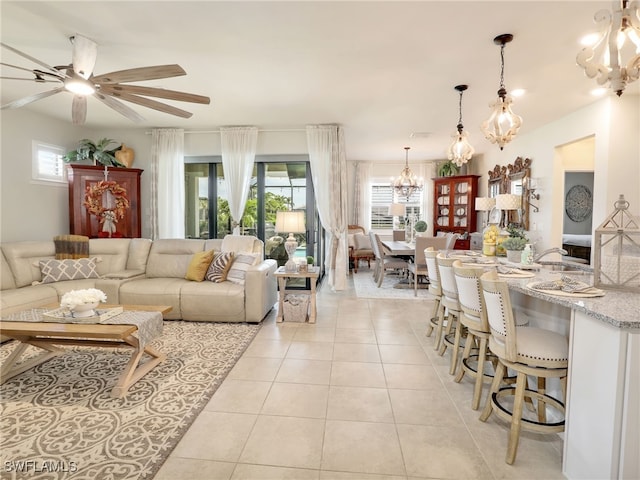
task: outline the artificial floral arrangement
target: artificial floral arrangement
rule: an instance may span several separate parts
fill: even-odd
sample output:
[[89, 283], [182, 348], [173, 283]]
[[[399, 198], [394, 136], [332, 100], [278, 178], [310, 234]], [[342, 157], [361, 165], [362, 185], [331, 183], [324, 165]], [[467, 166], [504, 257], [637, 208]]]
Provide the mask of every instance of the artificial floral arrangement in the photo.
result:
[[88, 289], [78, 290], [72, 290], [62, 295], [60, 306], [72, 311], [77, 307], [81, 305], [97, 303], [105, 303], [107, 300], [107, 296], [103, 291], [93, 288]]
[[[91, 184], [86, 187], [84, 205], [89, 213], [96, 216], [102, 225], [101, 237], [118, 237], [116, 230], [116, 224], [118, 220], [124, 218], [126, 211], [131, 205], [127, 197], [126, 189], [113, 181], [99, 181], [99, 182]], [[113, 200], [114, 204], [113, 208], [105, 208], [103, 201], [103, 195], [110, 194]]]

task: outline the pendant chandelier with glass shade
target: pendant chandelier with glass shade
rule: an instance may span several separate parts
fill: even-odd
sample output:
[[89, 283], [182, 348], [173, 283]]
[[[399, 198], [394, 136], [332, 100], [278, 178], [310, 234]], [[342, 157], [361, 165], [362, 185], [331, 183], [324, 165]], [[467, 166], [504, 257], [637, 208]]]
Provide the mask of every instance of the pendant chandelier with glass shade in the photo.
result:
[[408, 165], [408, 154], [410, 147], [404, 147], [405, 151], [405, 166], [399, 176], [391, 181], [391, 185], [394, 191], [398, 196], [402, 196], [408, 199], [415, 192], [420, 192], [423, 187], [423, 179], [416, 176], [411, 170]]
[[462, 98], [463, 92], [467, 90], [468, 86], [466, 85], [458, 85], [454, 88], [459, 92], [459, 118], [457, 126], [457, 132], [452, 135], [453, 141], [447, 150], [447, 157], [459, 167], [468, 162], [472, 157], [475, 152], [475, 150], [468, 141], [468, 132], [463, 131], [462, 116]]
[[586, 45], [577, 55], [576, 62], [585, 70], [585, 74], [590, 78], [597, 77], [597, 84], [604, 85], [608, 80], [612, 89], [618, 96], [622, 94], [627, 84], [637, 80], [640, 76], [640, 8], [637, 1], [622, 0], [613, 2], [612, 11], [600, 10], [594, 16], [594, 21], [599, 28], [599, 32], [584, 38], [582, 43]]
[[486, 138], [492, 143], [497, 143], [502, 151], [505, 144], [511, 141], [516, 135], [522, 123], [522, 118], [514, 113], [511, 108], [513, 101], [507, 94], [504, 82], [504, 49], [505, 45], [513, 40], [513, 34], [503, 34], [494, 38], [494, 43], [501, 46], [501, 62], [500, 87], [497, 93], [498, 97], [495, 102], [489, 103], [492, 110], [490, 118], [482, 123], [481, 128]]

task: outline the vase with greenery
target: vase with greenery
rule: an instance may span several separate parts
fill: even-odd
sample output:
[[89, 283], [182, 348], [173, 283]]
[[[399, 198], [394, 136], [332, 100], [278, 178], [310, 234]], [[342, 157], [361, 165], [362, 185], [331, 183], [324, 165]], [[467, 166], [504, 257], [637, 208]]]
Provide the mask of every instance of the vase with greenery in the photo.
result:
[[521, 253], [528, 241], [526, 238], [518, 237], [514, 237], [510, 236], [502, 242], [502, 246], [506, 251], [507, 255], [507, 259], [511, 262], [516, 263], [520, 263], [521, 259]]
[[442, 177], [451, 176], [456, 175], [459, 171], [459, 167], [452, 161], [448, 160], [440, 165], [438, 169], [438, 175]]
[[107, 166], [127, 167], [116, 159], [115, 154], [121, 147], [112, 139], [104, 138], [95, 143], [89, 139], [83, 139], [78, 144], [78, 148], [69, 152], [62, 157], [63, 161], [70, 163], [89, 160], [95, 163]]

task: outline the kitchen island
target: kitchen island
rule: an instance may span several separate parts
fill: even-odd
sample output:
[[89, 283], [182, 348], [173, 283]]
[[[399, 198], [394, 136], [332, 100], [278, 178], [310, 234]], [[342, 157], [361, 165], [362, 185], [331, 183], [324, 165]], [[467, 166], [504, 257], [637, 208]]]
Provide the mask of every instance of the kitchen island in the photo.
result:
[[[528, 316], [533, 324], [569, 335], [569, 366], [563, 460], [563, 474], [570, 479], [640, 479], [640, 294], [607, 289], [605, 296], [592, 298], [568, 297], [548, 294], [526, 287], [533, 282], [557, 279], [564, 272], [544, 270], [537, 271], [535, 278], [505, 279], [510, 287], [513, 306], [517, 314]], [[593, 285], [593, 275], [567, 273], [572, 278]]]

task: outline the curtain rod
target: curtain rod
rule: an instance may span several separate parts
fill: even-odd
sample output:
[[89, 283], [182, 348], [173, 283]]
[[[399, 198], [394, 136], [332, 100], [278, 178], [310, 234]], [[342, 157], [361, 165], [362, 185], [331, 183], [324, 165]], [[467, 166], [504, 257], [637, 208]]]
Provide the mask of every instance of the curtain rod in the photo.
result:
[[[306, 129], [302, 128], [292, 128], [290, 129], [258, 129], [258, 132], [265, 132], [269, 133], [276, 132], [306, 132]], [[222, 131], [218, 129], [218, 130], [195, 130], [189, 131], [185, 129], [184, 134], [205, 134], [218, 133], [218, 134]], [[145, 134], [152, 134], [152, 131], [146, 131]]]

